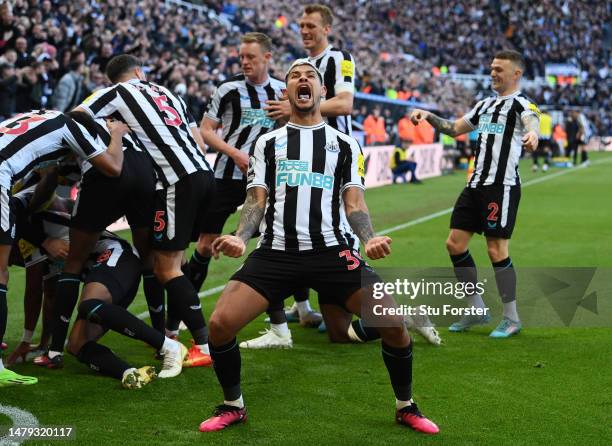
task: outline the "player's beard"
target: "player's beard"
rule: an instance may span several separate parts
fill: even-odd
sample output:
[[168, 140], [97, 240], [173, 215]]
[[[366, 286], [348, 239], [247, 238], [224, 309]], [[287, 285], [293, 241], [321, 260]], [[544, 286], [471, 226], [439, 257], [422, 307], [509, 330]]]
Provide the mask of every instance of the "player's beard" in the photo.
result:
[[303, 114], [311, 113], [318, 106], [320, 102], [320, 99], [314, 98], [311, 104], [306, 106], [301, 106], [297, 104], [299, 103], [294, 103], [293, 106], [298, 113]]

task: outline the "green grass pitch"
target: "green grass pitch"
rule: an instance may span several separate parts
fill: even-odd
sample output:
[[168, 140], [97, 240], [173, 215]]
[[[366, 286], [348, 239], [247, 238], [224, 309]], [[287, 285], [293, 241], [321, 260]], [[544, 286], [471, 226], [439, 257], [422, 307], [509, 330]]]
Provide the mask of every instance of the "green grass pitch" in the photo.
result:
[[[117, 381], [95, 374], [68, 355], [64, 370], [47, 371], [30, 364], [14, 366], [15, 371], [40, 378], [37, 386], [0, 388], [0, 405], [23, 408], [36, 416], [42, 425], [70, 425], [76, 427], [76, 440], [67, 444], [99, 445], [104, 444], [140, 445], [243, 444], [255, 445], [330, 444], [611, 444], [610, 415], [612, 407], [610, 363], [612, 356], [612, 328], [528, 328], [515, 338], [502, 341], [487, 338], [492, 326], [457, 335], [440, 328], [445, 344], [438, 349], [415, 336], [414, 395], [422, 410], [442, 428], [438, 437], [427, 437], [394, 424], [394, 398], [377, 342], [365, 345], [331, 345], [324, 334], [293, 326], [294, 349], [282, 351], [243, 351], [243, 390], [250, 418], [247, 423], [216, 434], [199, 434], [197, 426], [223, 398], [213, 371], [207, 368], [186, 369], [178, 378], [157, 381], [139, 391], [123, 391]], [[612, 266], [612, 242], [610, 192], [612, 188], [612, 155], [592, 154], [593, 164], [585, 169], [564, 170], [552, 169], [547, 173], [531, 174], [529, 160], [522, 163], [523, 183], [551, 175], [551, 179], [524, 187], [516, 229], [511, 244], [511, 255], [517, 266]], [[451, 207], [464, 184], [465, 172], [425, 181], [424, 186], [398, 185], [369, 190], [366, 196], [376, 230], [380, 231]], [[444, 245], [450, 214], [446, 214], [390, 233], [393, 241], [391, 257], [372, 266], [450, 266]], [[5, 338], [10, 350], [20, 339], [22, 327], [23, 270], [12, 269], [10, 282], [8, 331]], [[102, 341], [135, 366], [159, 364], [147, 346], [111, 333]], [[213, 262], [206, 289], [222, 285], [241, 262], [225, 258]], [[478, 235], [470, 248], [478, 265], [489, 266], [484, 241]], [[238, 339], [249, 339], [265, 327], [262, 316], [241, 332]], [[206, 317], [211, 313], [218, 294], [202, 299]], [[141, 292], [130, 310], [139, 314], [147, 309]], [[0, 425], [9, 425], [11, 420], [0, 414]], [[225, 230], [236, 227], [236, 215], [228, 223]]]

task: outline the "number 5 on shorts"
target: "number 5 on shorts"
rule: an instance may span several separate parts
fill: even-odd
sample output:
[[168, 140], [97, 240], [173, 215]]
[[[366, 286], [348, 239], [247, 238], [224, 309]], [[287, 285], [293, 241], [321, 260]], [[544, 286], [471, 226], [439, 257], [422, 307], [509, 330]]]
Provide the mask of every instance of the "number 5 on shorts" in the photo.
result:
[[153, 228], [155, 232], [159, 232], [163, 231], [166, 225], [164, 218], [163, 218], [165, 214], [165, 211], [159, 211], [159, 210], [155, 212], [154, 221], [154, 228]]

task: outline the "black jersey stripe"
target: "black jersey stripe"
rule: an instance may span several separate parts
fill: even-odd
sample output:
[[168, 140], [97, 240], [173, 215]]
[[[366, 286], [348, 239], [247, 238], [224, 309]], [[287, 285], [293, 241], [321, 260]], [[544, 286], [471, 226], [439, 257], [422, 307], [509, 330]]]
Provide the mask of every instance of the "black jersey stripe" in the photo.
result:
[[[327, 91], [326, 94], [326, 99], [328, 100], [335, 97], [336, 68], [335, 59], [331, 55], [328, 59], [324, 75], [324, 85]], [[337, 117], [328, 116], [327, 119], [329, 125], [334, 128], [338, 130], [338, 121]]]
[[118, 89], [116, 86], [116, 88], [112, 88], [97, 99], [93, 103], [89, 108], [94, 115], [96, 115], [113, 100], [117, 97]]
[[[230, 90], [221, 100], [221, 102], [226, 104], [231, 104], [232, 108], [232, 119], [229, 128], [229, 130], [224, 140], [227, 143], [236, 130], [239, 126], [242, 112], [241, 108], [240, 97], [238, 90]], [[222, 107], [220, 104], [219, 108], [221, 111]]]
[[[128, 108], [140, 124], [144, 132], [168, 162], [175, 174], [180, 178], [186, 174], [186, 170], [171, 148], [163, 139], [136, 100], [124, 86], [119, 85], [117, 91]], [[160, 178], [161, 182], [165, 180], [164, 185], [169, 187], [169, 184], [166, 176]]]
[[[316, 249], [325, 247], [325, 242], [322, 233], [322, 198], [323, 188], [311, 188], [309, 215], [309, 233], [312, 244], [312, 248]], [[326, 152], [325, 148], [326, 142], [326, 129], [324, 127], [313, 130], [313, 144], [312, 172], [324, 174], [326, 161]]]
[[134, 141], [149, 158], [154, 169], [157, 175], [157, 179], [163, 184], [169, 184], [168, 180], [163, 170], [153, 159], [150, 153], [147, 151], [145, 146], [134, 131], [130, 135]]
[[334, 182], [331, 207], [332, 209], [332, 225], [337, 242], [340, 244], [346, 243], [340, 227], [340, 208], [341, 204], [340, 195], [340, 191], [341, 187], [346, 180], [350, 181], [350, 171], [352, 159], [350, 145], [343, 139], [337, 136], [337, 140], [340, 150], [334, 174]]
[[81, 149], [88, 157], [97, 151], [85, 137], [82, 132], [78, 124], [74, 121], [70, 119], [66, 119], [66, 124], [69, 131], [75, 139], [77, 143]]
[[[283, 215], [283, 224], [285, 235], [285, 249], [288, 251], [299, 251], [299, 246], [296, 225], [297, 216], [298, 186], [289, 186], [288, 181], [285, 185], [285, 203]], [[287, 160], [300, 160], [300, 130], [291, 127], [287, 127]]]
[[511, 98], [512, 104], [507, 116], [506, 126], [504, 130], [499, 157], [496, 170], [494, 184], [503, 184], [509, 157], [512, 148], [511, 146], [512, 138], [515, 131], [517, 116], [517, 112], [519, 101]]
[[261, 246], [271, 247], [274, 239], [274, 222], [276, 198], [276, 182], [275, 184], [276, 172], [275, 149], [276, 138], [270, 138], [266, 143], [264, 150], [264, 156], [266, 163], [266, 177], [265, 181], [268, 188], [268, 207], [265, 214], [266, 229], [261, 242]]
[[256, 90], [255, 87], [247, 82], [245, 82], [246, 87], [248, 95], [250, 100], [251, 108], [255, 109], [259, 109], [261, 108], [261, 104]]
[[[478, 185], [483, 185], [485, 181], [489, 174], [493, 158], [493, 147], [495, 143], [496, 135], [495, 133], [491, 133], [487, 135], [484, 157], [483, 166], [478, 183]], [[491, 118], [491, 124], [497, 123], [499, 116], [500, 112], [506, 101], [502, 100], [495, 108]]]
[[[234, 146], [236, 149], [240, 150], [241, 148], [247, 140], [251, 132], [252, 128], [251, 126], [246, 126], [248, 127], [243, 128], [238, 137]], [[232, 158], [228, 156], [227, 159], [223, 174], [223, 179], [232, 179], [235, 167], [235, 162]]]

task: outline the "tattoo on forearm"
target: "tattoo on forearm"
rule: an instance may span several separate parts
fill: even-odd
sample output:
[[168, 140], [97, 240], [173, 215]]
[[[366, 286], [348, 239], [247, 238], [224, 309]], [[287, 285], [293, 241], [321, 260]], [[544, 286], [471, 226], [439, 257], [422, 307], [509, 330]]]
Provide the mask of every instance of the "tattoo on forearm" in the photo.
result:
[[534, 115], [527, 115], [523, 120], [523, 124], [528, 133], [532, 131], [539, 135], [539, 119]]
[[449, 120], [444, 119], [432, 113], [427, 118], [427, 120], [434, 128], [443, 133], [451, 136], [455, 136], [454, 122]]
[[347, 215], [347, 219], [351, 227], [363, 244], [365, 243], [375, 236], [373, 228], [371, 222], [370, 217], [368, 213], [361, 210], [357, 210]]
[[264, 215], [265, 207], [265, 200], [263, 204], [258, 201], [253, 188], [247, 192], [247, 196], [242, 210], [238, 227], [236, 234], [239, 237], [247, 244], [251, 237], [258, 229], [261, 221]]

